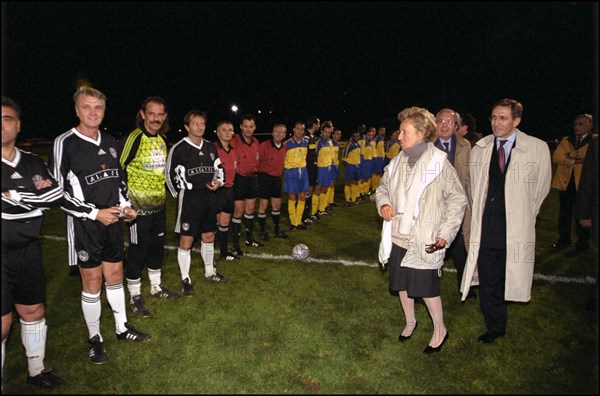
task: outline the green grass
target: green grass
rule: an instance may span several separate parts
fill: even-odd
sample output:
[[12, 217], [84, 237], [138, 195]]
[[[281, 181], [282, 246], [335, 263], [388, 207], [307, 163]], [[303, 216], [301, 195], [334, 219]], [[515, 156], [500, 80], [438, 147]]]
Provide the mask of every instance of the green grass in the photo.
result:
[[[387, 273], [380, 272], [376, 265], [381, 222], [371, 201], [352, 207], [338, 206], [333, 214], [307, 231], [294, 233], [288, 240], [270, 240], [262, 249], [245, 248], [246, 257], [232, 262], [218, 262], [219, 271], [230, 278], [229, 284], [204, 283], [200, 253], [193, 252], [191, 276], [197, 294], [177, 300], [160, 300], [150, 297], [146, 270], [143, 279], [143, 295], [152, 314], [149, 318], [137, 318], [128, 310], [129, 320], [138, 328], [153, 334], [147, 343], [118, 342], [114, 334], [114, 321], [103, 296], [102, 332], [110, 360], [98, 366], [88, 362], [87, 331], [80, 308], [80, 279], [68, 275], [65, 241], [42, 238], [47, 277], [47, 311], [48, 335], [46, 363], [70, 384], [51, 392], [56, 394], [163, 393], [257, 393], [281, 394], [344, 393], [447, 393], [592, 394], [598, 392], [598, 340], [596, 284], [534, 281], [531, 302], [509, 305], [507, 337], [491, 345], [480, 345], [475, 340], [485, 329], [478, 302], [459, 303], [455, 272], [445, 271], [441, 281], [445, 320], [451, 336], [440, 353], [430, 357], [421, 353], [431, 337], [432, 325], [425, 306], [419, 302], [415, 310], [420, 326], [408, 343], [396, 342], [403, 325], [403, 317], [397, 297], [392, 297], [387, 290]], [[548, 247], [557, 237], [557, 192], [551, 191], [538, 218], [536, 273], [574, 278], [597, 277], [597, 246], [580, 254], [549, 252]], [[3, 393], [42, 394], [46, 391], [25, 384], [26, 362], [20, 339], [20, 325], [13, 325], [5, 359]], [[167, 288], [180, 289], [180, 279], [175, 250], [166, 249], [162, 276]], [[47, 212], [43, 235], [63, 236], [63, 216], [59, 209]], [[306, 242], [315, 261], [301, 262], [285, 258], [270, 258], [259, 253], [288, 257], [294, 244]], [[173, 229], [173, 200], [168, 201], [168, 231]], [[176, 246], [177, 238], [169, 231], [166, 244]], [[343, 191], [338, 187], [337, 202], [343, 203]], [[288, 225], [284, 202], [282, 219]], [[453, 269], [452, 261], [447, 261], [444, 268]], [[356, 263], [369, 263], [373, 266], [341, 264]]]

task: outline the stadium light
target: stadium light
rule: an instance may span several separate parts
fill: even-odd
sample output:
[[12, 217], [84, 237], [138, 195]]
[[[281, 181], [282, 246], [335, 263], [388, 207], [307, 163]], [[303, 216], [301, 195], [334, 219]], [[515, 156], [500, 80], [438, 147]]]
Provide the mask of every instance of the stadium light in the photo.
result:
[[232, 105], [231, 109], [233, 112], [237, 112], [238, 111], [238, 107], [236, 105]]

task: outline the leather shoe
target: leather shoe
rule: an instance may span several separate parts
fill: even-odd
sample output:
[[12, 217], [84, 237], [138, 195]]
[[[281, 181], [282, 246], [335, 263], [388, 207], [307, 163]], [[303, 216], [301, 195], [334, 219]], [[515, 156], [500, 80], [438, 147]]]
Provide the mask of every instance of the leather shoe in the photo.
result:
[[449, 336], [449, 332], [447, 332], [442, 342], [436, 347], [432, 347], [428, 345], [423, 351], [424, 354], [431, 354], [440, 352], [443, 345], [445, 343]]
[[477, 340], [478, 343], [487, 344], [494, 343], [497, 338], [505, 336], [505, 332], [501, 332], [487, 331], [487, 332], [478, 337]]
[[407, 336], [403, 336], [402, 333], [399, 336], [398, 341], [400, 342], [404, 342], [411, 338], [412, 335], [416, 329], [418, 325], [418, 322], [416, 322], [412, 332], [411, 334]]
[[567, 247], [571, 244], [570, 243], [569, 241], [563, 241], [559, 240], [552, 244], [552, 248], [556, 250], [559, 250]]

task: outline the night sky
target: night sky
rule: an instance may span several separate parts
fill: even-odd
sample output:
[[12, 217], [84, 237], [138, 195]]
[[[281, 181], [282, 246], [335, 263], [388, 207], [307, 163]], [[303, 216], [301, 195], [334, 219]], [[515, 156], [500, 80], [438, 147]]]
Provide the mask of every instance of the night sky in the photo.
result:
[[[40, 137], [53, 138], [77, 124], [71, 96], [80, 82], [86, 82], [108, 94], [107, 112], [104, 126], [117, 137], [132, 130], [136, 113], [145, 97], [158, 94], [167, 100], [172, 130], [168, 137], [178, 140], [184, 114], [197, 107], [208, 112], [208, 131], [221, 119], [233, 120], [237, 132], [241, 114], [249, 112], [257, 116], [258, 132], [270, 132], [274, 122], [284, 122], [290, 131], [294, 121], [316, 115], [323, 121], [329, 119], [348, 136], [358, 123], [387, 127], [389, 132], [398, 127], [397, 112], [412, 105], [428, 108], [433, 113], [446, 106], [476, 116], [480, 133], [490, 134], [488, 117], [494, 102], [507, 96], [521, 101], [525, 108], [520, 129], [548, 141], [572, 132], [572, 119], [579, 113], [592, 113], [597, 121], [598, 97], [598, 5], [591, 2], [524, 3], [478, 2], [278, 2], [219, 2], [8, 2], [2, 2], [2, 94], [13, 98], [23, 107], [23, 138]], [[236, 115], [229, 108], [235, 103], [240, 109]]]

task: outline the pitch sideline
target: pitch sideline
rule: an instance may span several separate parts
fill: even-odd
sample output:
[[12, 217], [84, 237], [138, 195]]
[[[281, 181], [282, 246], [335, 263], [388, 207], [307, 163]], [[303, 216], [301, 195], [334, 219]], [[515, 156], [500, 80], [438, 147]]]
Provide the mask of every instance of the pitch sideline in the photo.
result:
[[[596, 284], [596, 279], [590, 276], [573, 278], [571, 277], [549, 275], [534, 273], [532, 279], [537, 280], [546, 281], [552, 283], [565, 283], [588, 284]], [[362, 266], [374, 268], [378, 268], [380, 264], [374, 263], [368, 263], [363, 261], [339, 260], [333, 260], [319, 259], [310, 257], [303, 261], [310, 263], [329, 264], [341, 264], [345, 266]], [[249, 257], [270, 260], [296, 260], [290, 255], [276, 255], [263, 253], [259, 254], [245, 253], [244, 257]], [[44, 235], [40, 237], [42, 238], [53, 240], [60, 240], [64, 241], [65, 237], [47, 235]], [[177, 249], [177, 246], [165, 245], [165, 249], [173, 250]], [[455, 268], [442, 268], [446, 272], [456, 272]], [[198, 252], [200, 251], [197, 247], [192, 250]]]

